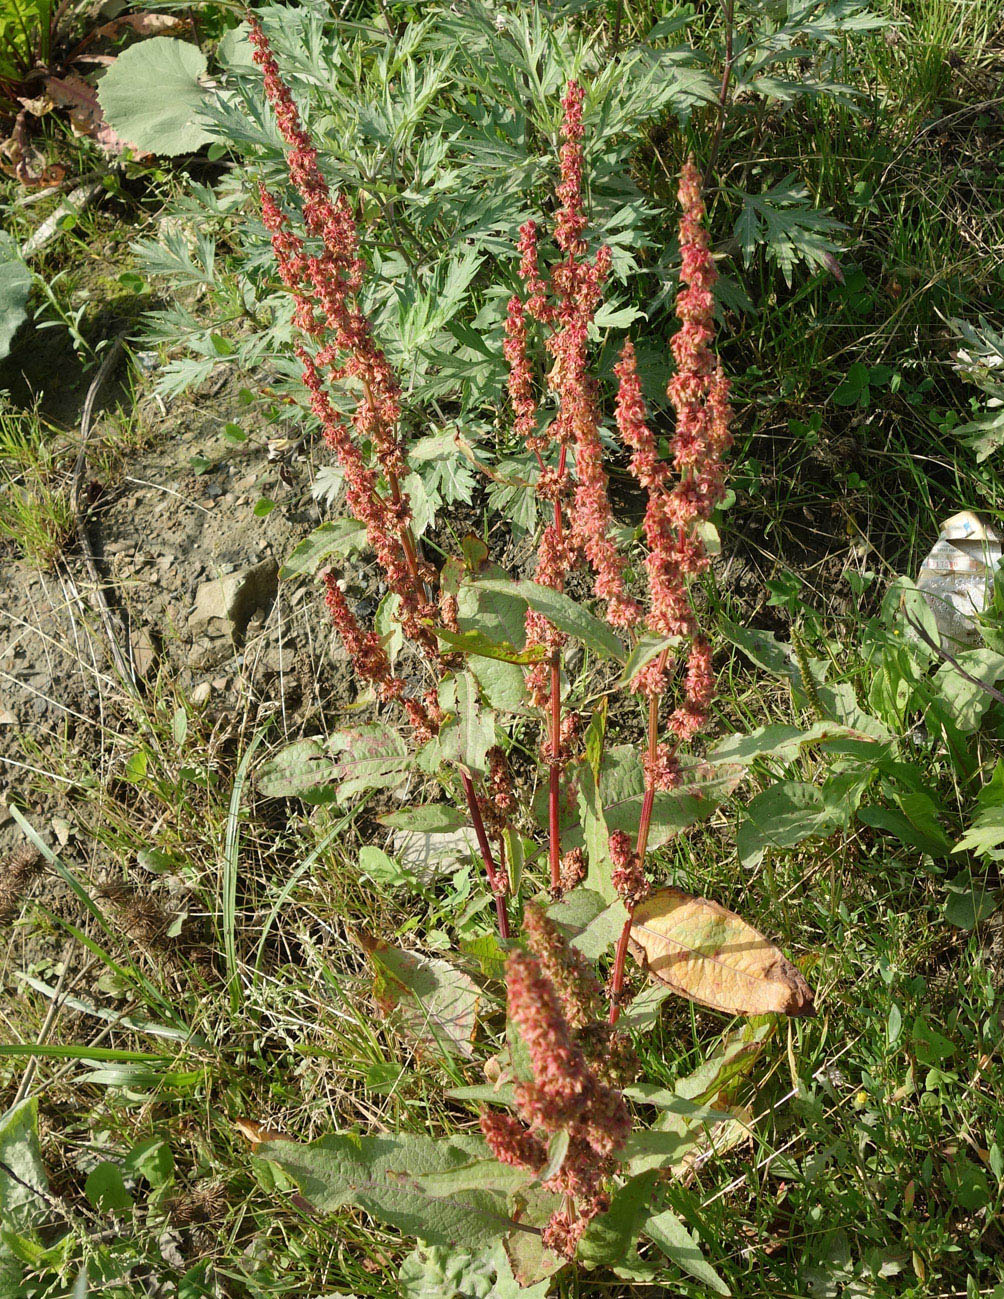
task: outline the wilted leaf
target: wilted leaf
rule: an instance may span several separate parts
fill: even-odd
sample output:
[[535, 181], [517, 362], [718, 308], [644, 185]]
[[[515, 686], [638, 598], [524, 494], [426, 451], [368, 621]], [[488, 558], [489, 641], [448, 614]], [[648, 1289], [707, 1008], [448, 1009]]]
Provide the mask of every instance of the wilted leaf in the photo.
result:
[[45, 84], [47, 94], [54, 104], [68, 109], [72, 129], [75, 134], [92, 137], [108, 154], [117, 154], [126, 147], [126, 143], [105, 119], [96, 90], [80, 77], [72, 73], [62, 78], [48, 77]]
[[148, 37], [169, 32], [181, 32], [187, 25], [187, 19], [175, 14], [151, 12], [136, 12], [123, 15], [99, 26], [90, 33], [90, 39], [104, 38], [113, 40], [125, 27], [141, 37]]
[[470, 1057], [473, 1053], [472, 1043], [481, 991], [469, 976], [446, 961], [392, 946], [365, 933], [357, 933], [357, 939], [377, 972], [376, 995], [384, 1010], [394, 1012], [396, 1022], [414, 1041], [435, 1043], [440, 1049]]
[[631, 950], [650, 975], [686, 998], [729, 1014], [749, 1015], [769, 1013], [803, 1016], [814, 1013], [812, 992], [797, 969], [759, 933], [739, 917], [714, 902], [692, 896], [672, 887], [657, 891], [635, 909], [631, 932]]

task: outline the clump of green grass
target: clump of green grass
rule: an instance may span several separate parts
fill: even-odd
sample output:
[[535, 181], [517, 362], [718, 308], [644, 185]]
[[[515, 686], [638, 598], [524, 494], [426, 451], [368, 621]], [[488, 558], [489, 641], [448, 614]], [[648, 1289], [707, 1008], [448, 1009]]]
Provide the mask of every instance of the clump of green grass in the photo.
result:
[[51, 438], [36, 410], [18, 411], [3, 403], [0, 407], [0, 533], [11, 541], [26, 562], [40, 569], [51, 569], [63, 553], [73, 536], [75, 528], [69, 474], [52, 449]]

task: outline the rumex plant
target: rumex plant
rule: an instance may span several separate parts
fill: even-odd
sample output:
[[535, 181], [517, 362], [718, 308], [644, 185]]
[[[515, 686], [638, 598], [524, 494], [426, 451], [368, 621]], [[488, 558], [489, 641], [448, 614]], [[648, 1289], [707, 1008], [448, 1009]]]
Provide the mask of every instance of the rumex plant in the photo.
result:
[[[362, 526], [391, 596], [394, 623], [411, 649], [407, 667], [392, 664], [383, 633], [362, 627], [333, 569], [324, 572], [327, 606], [357, 674], [380, 702], [404, 707], [419, 769], [430, 775], [456, 771], [494, 900], [499, 941], [510, 947], [505, 966], [510, 1043], [500, 1074], [512, 1113], [481, 1111], [486, 1150], [518, 1180], [470, 1179], [470, 1185], [506, 1188], [495, 1234], [531, 1231], [553, 1264], [576, 1256], [595, 1218], [614, 1211], [610, 1188], [625, 1162], [632, 1117], [623, 1088], [633, 1079], [631, 1041], [619, 1028], [629, 947], [665, 985], [725, 1009], [748, 1010], [749, 992], [715, 988], [707, 957], [733, 969], [734, 983], [767, 981], [772, 991], [752, 1008], [805, 1013], [812, 999], [798, 972], [736, 916], [670, 888], [650, 897], [645, 868], [657, 797], [695, 796], [681, 750], [705, 725], [713, 689], [710, 643], [700, 628], [691, 586], [709, 564], [708, 521], [723, 492], [722, 458], [730, 443], [729, 386], [712, 348], [715, 271], [705, 228], [700, 176], [691, 158], [681, 173], [679, 329], [671, 344], [677, 369], [667, 391], [676, 416], [670, 461], [662, 458], [647, 415], [631, 341], [625, 341], [617, 367], [616, 429], [644, 499], [644, 578], [633, 575], [636, 555], [621, 543], [610, 501], [602, 438], [602, 392], [592, 370], [592, 330], [610, 267], [609, 249], [590, 250], [583, 190], [583, 87], [571, 79], [565, 89], [552, 250], [532, 220], [519, 231], [521, 292], [508, 301], [504, 347], [515, 427], [537, 464], [535, 492], [548, 511], [533, 581], [515, 581], [488, 562], [487, 547], [473, 538], [436, 570], [415, 538], [407, 489], [402, 388], [360, 303], [367, 268], [348, 196], [333, 196], [264, 32], [252, 17], [249, 36], [286, 149], [296, 208], [262, 187], [261, 206], [282, 281], [294, 297], [298, 356], [313, 412], [344, 473], [346, 508]], [[529, 952], [509, 942], [520, 898], [509, 896], [513, 877], [538, 846], [519, 831], [529, 818], [503, 749], [508, 738], [493, 706], [499, 682], [476, 664], [487, 661], [515, 671], [526, 700], [517, 713], [541, 717], [540, 764], [546, 772], [547, 881], [552, 906], [597, 899], [592, 917], [616, 944], [608, 989], [541, 902], [524, 906], [521, 931]], [[633, 756], [642, 783], [635, 821], [607, 827], [602, 796], [606, 697], [621, 689], [642, 699], [648, 716], [644, 754]], [[568, 640], [575, 638], [622, 665], [581, 740], [578, 714], [566, 705]], [[407, 964], [374, 939], [363, 944], [381, 972], [385, 1005], [408, 988]], [[585, 814], [584, 843], [563, 842], [563, 800], [578, 781]], [[570, 598], [566, 588], [585, 569], [603, 617]], [[460, 1015], [454, 1004], [429, 1016], [456, 1032]]]

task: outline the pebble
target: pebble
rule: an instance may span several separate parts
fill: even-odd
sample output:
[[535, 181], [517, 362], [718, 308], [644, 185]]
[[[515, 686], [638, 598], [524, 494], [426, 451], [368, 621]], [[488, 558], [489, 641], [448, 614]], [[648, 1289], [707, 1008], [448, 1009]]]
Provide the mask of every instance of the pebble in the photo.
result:
[[190, 696], [190, 702], [196, 706], [202, 706], [207, 702], [210, 696], [212, 687], [209, 681], [203, 681], [194, 687]]

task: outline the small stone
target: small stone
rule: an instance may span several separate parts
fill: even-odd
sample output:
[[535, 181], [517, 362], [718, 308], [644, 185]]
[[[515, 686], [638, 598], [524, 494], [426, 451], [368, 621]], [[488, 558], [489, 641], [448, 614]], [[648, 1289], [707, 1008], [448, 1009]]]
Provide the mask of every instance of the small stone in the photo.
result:
[[213, 618], [225, 619], [232, 624], [233, 636], [242, 637], [255, 612], [267, 613], [275, 598], [278, 578], [278, 565], [274, 559], [268, 559], [263, 562], [200, 585], [196, 593], [195, 606], [188, 620], [190, 628], [196, 632], [202, 631]]
[[190, 697], [190, 701], [194, 706], [201, 707], [208, 701], [211, 693], [211, 686], [208, 681], [204, 681], [196, 685], [192, 691]]
[[156, 665], [158, 654], [158, 648], [149, 631], [145, 628], [141, 628], [131, 639], [131, 649], [133, 664], [137, 674], [141, 679], [146, 679]]
[[226, 688], [228, 684], [228, 677], [219, 677], [212, 679], [212, 689], [218, 692], [223, 692]]
[[230, 636], [219, 638], [202, 638], [195, 642], [188, 656], [188, 663], [195, 671], [209, 671], [220, 666], [231, 658], [234, 652], [233, 643]]
[[18, 721], [16, 713], [9, 709], [0, 710], [0, 725], [16, 725]]

